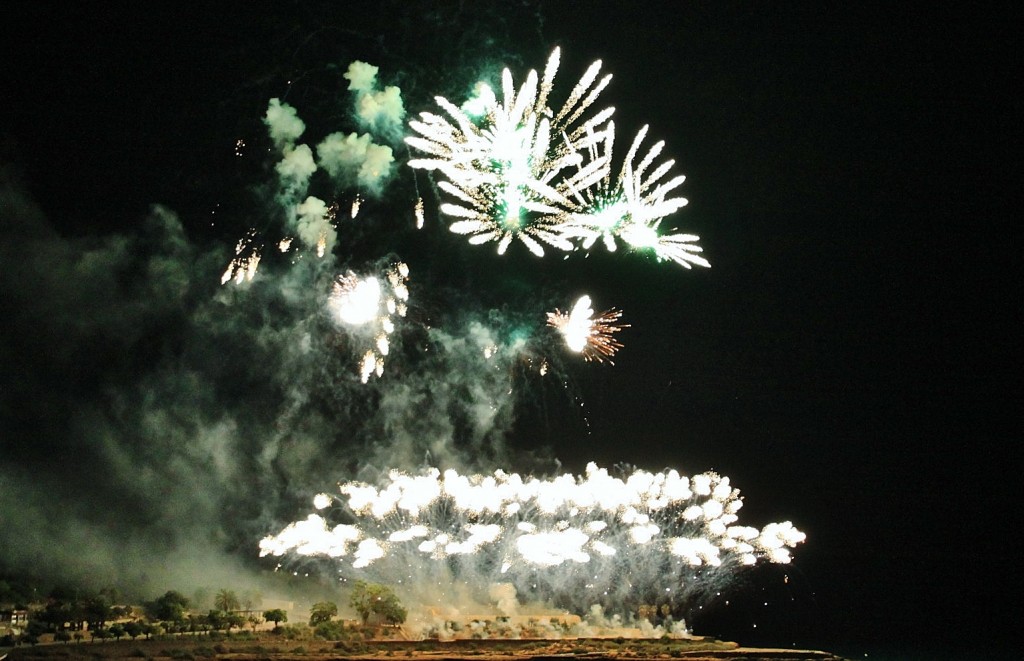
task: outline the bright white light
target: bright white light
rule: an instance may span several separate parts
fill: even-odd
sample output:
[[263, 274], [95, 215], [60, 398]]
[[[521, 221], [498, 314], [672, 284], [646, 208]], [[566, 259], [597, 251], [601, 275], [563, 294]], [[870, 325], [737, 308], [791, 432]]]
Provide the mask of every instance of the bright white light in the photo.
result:
[[583, 476], [563, 475], [542, 479], [499, 471], [485, 475], [463, 475], [453, 470], [409, 474], [393, 469], [378, 486], [355, 482], [343, 483], [332, 501], [333, 511], [347, 512], [356, 524], [331, 527], [316, 513], [260, 543], [261, 555], [318, 555], [334, 558], [353, 575], [388, 580], [397, 575], [432, 585], [439, 572], [456, 572], [455, 579], [484, 587], [496, 582], [509, 582], [523, 595], [537, 589], [586, 610], [590, 603], [572, 601], [596, 592], [627, 603], [636, 589], [671, 586], [672, 600], [684, 600], [723, 584], [742, 568], [760, 561], [790, 563], [790, 551], [805, 538], [790, 522], [772, 523], [760, 528], [728, 524], [736, 517], [727, 513], [740, 496], [727, 478], [709, 471], [689, 478], [674, 471], [655, 473], [639, 470], [618, 478], [590, 463]]
[[368, 323], [376, 318], [380, 307], [381, 291], [380, 282], [373, 276], [356, 280], [350, 289], [338, 291], [336, 296], [332, 298], [332, 306], [339, 320], [344, 323], [356, 326]]

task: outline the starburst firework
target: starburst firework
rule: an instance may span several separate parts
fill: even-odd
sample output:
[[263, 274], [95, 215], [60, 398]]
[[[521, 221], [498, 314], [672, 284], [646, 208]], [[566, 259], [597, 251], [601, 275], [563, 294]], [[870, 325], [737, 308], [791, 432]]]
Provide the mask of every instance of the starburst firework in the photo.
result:
[[547, 324], [557, 330], [564, 338], [568, 347], [573, 351], [582, 354], [585, 360], [603, 362], [610, 359], [623, 345], [614, 338], [614, 334], [629, 326], [625, 324], [617, 324], [623, 312], [615, 309], [609, 309], [595, 316], [589, 296], [585, 295], [577, 300], [570, 312], [564, 313], [556, 308], [554, 312], [547, 312]]
[[651, 249], [658, 258], [675, 262], [689, 268], [693, 265], [709, 266], [696, 243], [698, 237], [687, 234], [659, 234], [661, 221], [687, 203], [684, 197], [667, 197], [686, 179], [681, 175], [662, 182], [675, 163], [669, 159], [648, 172], [665, 145], [658, 141], [636, 165], [634, 160], [647, 131], [646, 125], [636, 136], [617, 179], [610, 177], [615, 128], [610, 119], [613, 109], [608, 107], [587, 120], [579, 121], [610, 80], [610, 74], [594, 85], [602, 63], [596, 62], [589, 68], [558, 113], [546, 105], [560, 57], [558, 48], [551, 55], [539, 86], [536, 71], [531, 71], [517, 94], [509, 70], [503, 72], [503, 99], [500, 103], [488, 86], [481, 84], [476, 97], [460, 108], [441, 96], [435, 100], [450, 118], [425, 111], [409, 126], [420, 135], [406, 138], [407, 143], [431, 157], [410, 160], [410, 167], [438, 171], [446, 178], [438, 187], [456, 200], [442, 205], [441, 212], [456, 219], [450, 226], [452, 232], [469, 235], [472, 245], [496, 241], [500, 255], [517, 238], [539, 257], [545, 253], [541, 241], [564, 251], [589, 250], [600, 238], [609, 250], [616, 250], [616, 237], [635, 249]]
[[480, 119], [475, 122], [466, 111], [440, 96], [435, 100], [451, 119], [426, 111], [409, 125], [419, 135], [406, 138], [407, 143], [431, 157], [409, 161], [411, 167], [439, 171], [448, 179], [438, 186], [456, 200], [442, 205], [442, 213], [458, 219], [449, 226], [453, 232], [469, 235], [470, 244], [496, 242], [501, 255], [515, 238], [538, 256], [545, 254], [540, 241], [569, 252], [574, 247], [559, 230], [572, 191], [585, 190], [601, 179], [608, 164], [600, 159], [584, 163], [584, 157], [604, 136], [602, 128], [614, 110], [609, 108], [588, 119], [579, 121], [610, 80], [610, 74], [597, 81], [602, 62], [592, 64], [557, 113], [548, 106], [548, 99], [559, 64], [560, 50], [554, 49], [541, 78], [532, 70], [517, 93], [510, 70], [503, 70], [500, 102], [487, 85], [480, 86], [475, 102]]

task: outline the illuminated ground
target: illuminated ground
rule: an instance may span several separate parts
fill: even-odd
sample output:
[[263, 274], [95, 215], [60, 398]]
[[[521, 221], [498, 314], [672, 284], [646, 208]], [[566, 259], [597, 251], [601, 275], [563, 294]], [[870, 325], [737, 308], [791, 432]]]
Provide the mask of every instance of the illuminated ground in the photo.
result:
[[615, 639], [611, 640], [465, 640], [448, 642], [428, 641], [395, 641], [381, 640], [340, 642], [317, 640], [284, 640], [278, 636], [267, 635], [253, 636], [244, 635], [228, 637], [204, 636], [99, 643], [55, 644], [15, 648], [9, 651], [9, 661], [41, 659], [54, 660], [146, 659], [155, 660], [235, 659], [240, 660], [377, 659], [398, 658], [459, 660], [542, 659], [580, 657], [592, 659], [636, 659], [739, 660], [771, 659], [789, 661], [843, 661], [840, 657], [822, 651], [749, 648], [711, 638], [688, 640]]

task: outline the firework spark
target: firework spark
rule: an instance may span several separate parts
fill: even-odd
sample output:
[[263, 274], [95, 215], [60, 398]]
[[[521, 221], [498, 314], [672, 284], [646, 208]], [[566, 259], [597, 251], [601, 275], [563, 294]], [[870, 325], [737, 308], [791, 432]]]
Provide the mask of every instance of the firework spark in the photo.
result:
[[497, 471], [490, 475], [463, 476], [452, 470], [413, 475], [392, 470], [381, 487], [355, 482], [342, 483], [333, 509], [326, 494], [317, 495], [315, 505], [319, 511], [262, 540], [260, 554], [280, 557], [289, 554], [333, 558], [343, 576], [383, 576], [412, 585], [435, 585], [438, 570], [453, 571], [453, 578], [483, 592], [496, 582], [512, 583], [525, 599], [543, 599], [581, 614], [598, 602], [612, 613], [634, 603], [669, 603], [672, 608], [686, 609], [718, 590], [741, 568], [758, 562], [789, 563], [791, 550], [806, 537], [789, 522], [771, 523], [760, 529], [736, 524], [742, 501], [728, 478], [709, 471], [689, 478], [672, 471], [653, 473], [639, 470], [620, 478], [590, 463], [584, 476], [563, 475], [545, 480]]
[[620, 310], [610, 309], [595, 316], [589, 296], [585, 295], [578, 299], [569, 313], [564, 313], [556, 308], [554, 312], [547, 312], [547, 324], [557, 330], [564, 338], [570, 350], [582, 354], [585, 360], [602, 362], [611, 358], [623, 345], [613, 335], [629, 325], [617, 323], [622, 314]]
[[390, 350], [390, 336], [395, 330], [394, 316], [404, 317], [407, 312], [409, 267], [404, 263], [399, 262], [387, 268], [382, 278], [372, 276], [360, 277], [351, 271], [336, 279], [334, 288], [328, 302], [328, 306], [336, 320], [351, 330], [353, 335], [368, 339], [370, 346], [362, 355], [359, 365], [360, 379], [365, 384], [374, 373], [379, 378], [383, 373], [384, 361]]
[[236, 285], [253, 280], [257, 272], [258, 266], [261, 259], [262, 246], [258, 239], [256, 230], [251, 229], [237, 242], [234, 256], [221, 277], [221, 284], [223, 285], [233, 280]]

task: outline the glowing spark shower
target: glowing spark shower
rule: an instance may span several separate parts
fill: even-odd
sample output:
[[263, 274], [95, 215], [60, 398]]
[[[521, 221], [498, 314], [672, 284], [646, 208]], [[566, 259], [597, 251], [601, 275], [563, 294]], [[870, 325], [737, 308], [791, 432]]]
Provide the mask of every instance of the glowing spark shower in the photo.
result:
[[581, 614], [597, 603], [612, 613], [650, 598], [683, 609], [721, 587], [738, 568], [759, 562], [789, 563], [791, 550], [806, 537], [789, 522], [771, 523], [759, 529], [737, 524], [742, 501], [728, 478], [709, 471], [689, 478], [674, 471], [654, 473], [639, 470], [619, 478], [591, 463], [582, 477], [567, 474], [545, 480], [497, 470], [491, 475], [466, 475], [434, 469], [416, 476], [392, 470], [381, 487], [355, 482], [341, 483], [333, 510], [326, 494], [318, 494], [314, 504], [319, 511], [260, 541], [261, 555], [282, 556], [289, 553], [329, 558], [336, 562], [342, 577], [377, 576], [417, 585], [436, 584], [437, 574], [450, 571], [452, 579], [483, 593], [494, 583], [511, 583], [523, 598], [544, 600]]
[[384, 361], [390, 350], [390, 336], [395, 330], [394, 316], [404, 317], [407, 312], [409, 267], [404, 263], [399, 262], [387, 268], [382, 278], [372, 276], [360, 277], [351, 271], [336, 279], [328, 305], [337, 321], [349, 328], [353, 337], [362, 337], [369, 340], [371, 345], [362, 355], [359, 365], [360, 380], [366, 384], [371, 375], [383, 376]]
[[261, 257], [262, 246], [257, 241], [256, 231], [251, 229], [236, 243], [235, 256], [228, 265], [221, 278], [221, 285], [233, 280], [235, 284], [241, 284], [251, 280], [255, 277]]
[[601, 362], [612, 357], [623, 345], [612, 336], [628, 326], [616, 323], [622, 315], [621, 311], [611, 309], [594, 316], [590, 296], [584, 295], [578, 299], [569, 313], [563, 313], [557, 309], [547, 313], [547, 324], [557, 330], [564, 338], [570, 350], [582, 354], [585, 360]]

